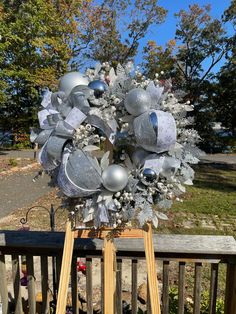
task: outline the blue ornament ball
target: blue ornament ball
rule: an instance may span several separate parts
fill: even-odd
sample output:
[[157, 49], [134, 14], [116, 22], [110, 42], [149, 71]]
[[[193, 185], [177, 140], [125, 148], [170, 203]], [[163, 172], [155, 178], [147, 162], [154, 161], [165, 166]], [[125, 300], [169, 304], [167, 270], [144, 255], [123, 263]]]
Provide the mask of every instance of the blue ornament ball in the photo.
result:
[[151, 182], [153, 182], [156, 178], [157, 176], [155, 171], [150, 168], [145, 168], [143, 171], [143, 175], [146, 180], [146, 181]]
[[101, 97], [107, 89], [108, 88], [106, 83], [103, 81], [98, 79], [98, 80], [91, 81], [88, 85], [88, 87], [92, 89], [93, 91], [94, 89], [94, 93], [95, 97]]

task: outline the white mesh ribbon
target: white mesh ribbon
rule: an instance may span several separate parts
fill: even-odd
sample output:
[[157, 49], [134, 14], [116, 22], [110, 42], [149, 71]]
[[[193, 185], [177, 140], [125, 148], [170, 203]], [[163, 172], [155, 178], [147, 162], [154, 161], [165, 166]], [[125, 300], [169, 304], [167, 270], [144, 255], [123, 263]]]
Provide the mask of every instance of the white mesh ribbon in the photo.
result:
[[41, 130], [42, 129], [49, 129], [54, 128], [53, 126], [49, 125], [49, 123], [47, 117], [53, 114], [54, 114], [59, 112], [53, 109], [48, 109], [50, 110], [44, 109], [38, 112], [38, 118]]
[[[175, 121], [173, 117], [170, 113], [157, 110], [150, 110], [146, 112], [134, 119], [134, 131], [136, 139], [138, 145], [145, 149], [145, 150], [154, 152], [159, 153], [167, 151], [175, 144], [176, 140], [176, 125]], [[156, 115], [156, 121], [150, 118], [154, 115]]]
[[77, 129], [86, 118], [87, 117], [82, 111], [75, 107], [69, 112], [69, 113], [66, 118], [65, 121], [67, 123], [72, 127], [75, 129]]
[[157, 175], [161, 172], [165, 157], [159, 157], [155, 156], [157, 157], [154, 157], [146, 159], [145, 158], [144, 169], [147, 168], [154, 170]]
[[52, 92], [48, 90], [45, 92], [45, 93], [43, 98], [41, 104], [42, 107], [47, 108], [51, 106], [51, 98]]

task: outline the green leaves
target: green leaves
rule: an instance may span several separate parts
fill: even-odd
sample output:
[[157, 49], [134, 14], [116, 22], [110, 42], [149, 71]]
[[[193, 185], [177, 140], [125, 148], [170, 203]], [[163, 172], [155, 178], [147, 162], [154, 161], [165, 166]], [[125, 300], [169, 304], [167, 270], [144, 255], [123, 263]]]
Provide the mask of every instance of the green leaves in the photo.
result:
[[0, 26], [1, 30], [0, 49], [0, 61], [1, 75], [0, 92], [1, 110], [0, 114], [2, 126], [6, 125], [6, 128], [24, 128], [27, 130], [34, 119], [33, 115], [34, 109], [38, 104], [42, 90], [46, 87], [53, 89], [57, 86], [57, 81], [61, 74], [66, 71], [67, 65], [73, 54], [72, 49], [68, 43], [68, 38], [74, 38], [77, 34], [77, 27], [73, 24], [81, 12], [77, 10], [81, 5], [81, 1], [73, 1], [73, 7], [71, 4], [61, 0], [55, 1], [36, 0], [22, 1], [13, 0], [11, 1], [4, 1], [0, 6]]

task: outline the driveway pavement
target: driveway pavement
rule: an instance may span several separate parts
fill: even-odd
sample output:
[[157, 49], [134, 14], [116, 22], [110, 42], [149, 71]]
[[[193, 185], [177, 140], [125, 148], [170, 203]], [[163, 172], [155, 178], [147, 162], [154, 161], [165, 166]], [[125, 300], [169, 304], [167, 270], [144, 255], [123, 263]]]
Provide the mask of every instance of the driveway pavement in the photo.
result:
[[13, 211], [18, 208], [24, 207], [33, 202], [40, 197], [44, 195], [53, 189], [50, 185], [50, 177], [45, 174], [42, 178], [42, 176], [33, 183], [33, 179], [36, 173], [35, 171], [24, 173], [15, 173], [9, 176], [1, 176], [0, 179], [0, 218], [10, 214]]
[[23, 150], [2, 150], [0, 147], [0, 158], [30, 158], [34, 158], [34, 151], [33, 149]]
[[207, 154], [201, 158], [201, 161], [205, 161], [209, 163], [218, 163], [235, 164], [236, 166], [236, 154]]

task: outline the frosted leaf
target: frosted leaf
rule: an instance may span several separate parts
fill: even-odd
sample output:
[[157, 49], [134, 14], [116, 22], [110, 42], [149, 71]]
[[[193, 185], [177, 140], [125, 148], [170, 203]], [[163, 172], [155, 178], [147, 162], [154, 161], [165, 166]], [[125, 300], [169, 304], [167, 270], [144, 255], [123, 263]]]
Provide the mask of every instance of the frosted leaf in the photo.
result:
[[95, 158], [91, 159], [91, 163], [92, 163], [94, 167], [101, 176], [101, 171], [102, 173], [101, 168], [97, 159], [98, 158], [93, 157]]
[[105, 201], [105, 205], [108, 206], [108, 204], [111, 204], [113, 196], [112, 192], [111, 194], [107, 195], [109, 194], [103, 196], [103, 200]]
[[126, 159], [124, 161], [125, 166], [131, 171], [134, 169], [133, 165], [128, 155], [127, 155]]
[[96, 63], [94, 72], [94, 76], [97, 77], [102, 67], [101, 63], [99, 62], [97, 63]]
[[83, 150], [89, 152], [101, 149], [97, 146], [93, 145], [88, 145], [84, 147]]
[[186, 179], [188, 180], [184, 181], [184, 184], [187, 185], [193, 185], [193, 183], [191, 179]]
[[159, 227], [158, 226], [158, 219], [156, 215], [154, 215], [152, 219], [152, 223], [155, 228]]
[[123, 213], [123, 217], [125, 221], [131, 221], [135, 216], [136, 212], [134, 208], [130, 207], [129, 208], [125, 208]]
[[142, 187], [139, 183], [137, 186], [137, 191], [138, 189], [141, 193], [142, 192], [146, 191], [146, 187], [142, 185]]
[[174, 92], [174, 94], [177, 99], [181, 99], [185, 97], [187, 94], [185, 91], [178, 89]]
[[99, 195], [97, 199], [97, 203], [99, 203], [103, 201], [103, 199], [102, 195]]
[[108, 203], [112, 200], [113, 194], [112, 192], [105, 190], [103, 190], [100, 194], [97, 199], [97, 203], [104, 201]]
[[109, 86], [112, 86], [116, 80], [117, 78], [117, 76], [116, 76], [114, 68], [111, 68], [109, 72], [109, 76], [110, 84]]
[[150, 95], [152, 100], [152, 108], [159, 109], [159, 105], [158, 105], [161, 99], [163, 91], [164, 91], [164, 87], [156, 86], [155, 85], [153, 81], [151, 81], [148, 86], [146, 90]]
[[132, 177], [130, 177], [128, 181], [128, 183], [126, 187], [127, 190], [132, 193], [132, 194], [136, 192], [137, 188], [137, 183], [138, 185], [139, 180]]
[[147, 200], [150, 204], [153, 204], [153, 199], [152, 195], [148, 195]]
[[170, 200], [165, 199], [158, 202], [158, 207], [162, 209], [170, 209], [172, 205], [173, 202]]
[[182, 185], [181, 184], [177, 184], [176, 187], [178, 188], [181, 193], [185, 193], [186, 192], [186, 188]]
[[110, 151], [107, 151], [103, 156], [101, 160], [100, 166], [101, 166], [102, 171], [104, 171], [109, 165], [109, 157]]
[[134, 119], [135, 118], [131, 115], [126, 115], [118, 119], [122, 122], [131, 123], [132, 123]]
[[127, 74], [134, 70], [134, 63], [132, 61], [128, 61], [125, 65], [125, 70]]
[[168, 220], [167, 214], [166, 216], [165, 214], [158, 211], [156, 211], [155, 214], [156, 215], [158, 219], [164, 220]]
[[191, 106], [187, 105], [185, 105], [185, 109], [187, 112], [192, 111], [195, 109]]
[[187, 143], [184, 147], [185, 151], [197, 158], [201, 157], [206, 155], [205, 152], [202, 151], [202, 150], [195, 146], [192, 146], [188, 144]]
[[181, 172], [182, 177], [180, 177], [180, 179], [183, 183], [184, 182], [189, 179], [193, 180], [194, 176], [194, 171], [188, 164], [184, 164], [184, 165], [181, 169], [180, 174]]
[[117, 73], [117, 77], [120, 78], [124, 78], [126, 75], [125, 68], [124, 70], [123, 66], [121, 66], [120, 62], [117, 66], [116, 73]]
[[109, 223], [109, 218], [108, 211], [105, 205], [100, 203], [98, 206], [98, 212], [99, 214], [98, 219], [99, 219], [101, 223]]
[[143, 205], [143, 209], [139, 212], [138, 216], [138, 220], [141, 226], [143, 226], [146, 222], [151, 221], [152, 221], [153, 217], [153, 213], [152, 206], [148, 203], [146, 203], [144, 207]]
[[83, 215], [83, 222], [86, 223], [93, 220], [94, 218], [94, 208], [84, 208]]
[[168, 154], [172, 156], [174, 156], [178, 159], [182, 159], [183, 147], [181, 144], [177, 143], [176, 143], [174, 147], [169, 150]]
[[133, 89], [133, 83], [131, 78], [128, 78], [124, 80], [124, 91], [127, 92], [132, 89]]
[[199, 161], [200, 160], [190, 154], [187, 154], [184, 159], [183, 161], [186, 163], [197, 164]]
[[136, 208], [140, 208], [143, 204], [144, 203], [146, 202], [145, 198], [144, 198], [140, 196], [136, 198], [135, 201], [135, 206]]
[[117, 211], [117, 206], [115, 204], [113, 199], [109, 201], [107, 200], [106, 199], [105, 204], [108, 209], [108, 210], [113, 211]]
[[41, 105], [42, 106], [45, 108], [49, 107], [51, 104], [51, 100], [52, 92], [47, 89], [44, 95], [42, 100]]

